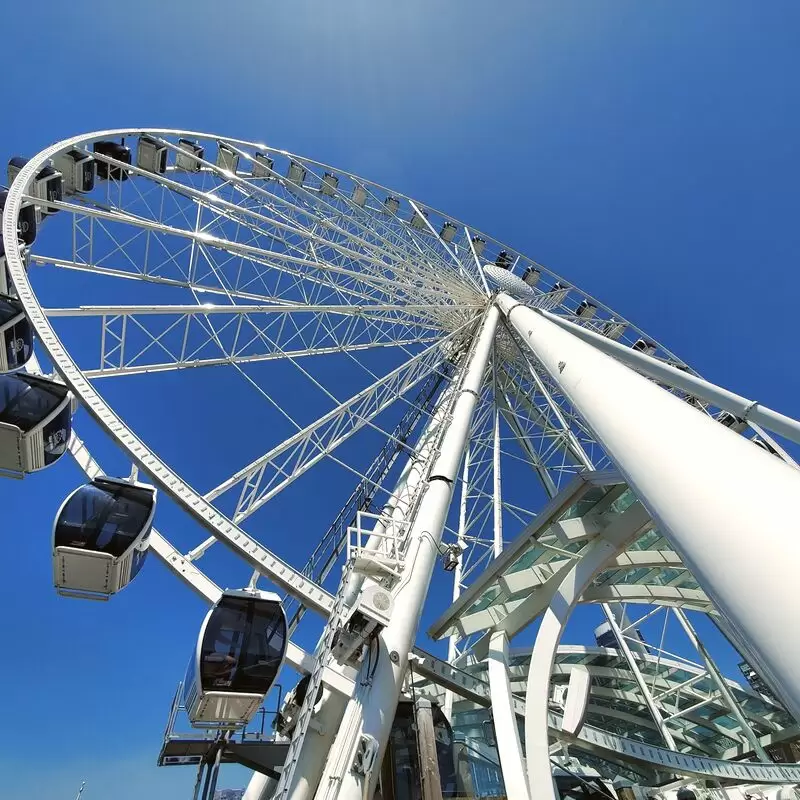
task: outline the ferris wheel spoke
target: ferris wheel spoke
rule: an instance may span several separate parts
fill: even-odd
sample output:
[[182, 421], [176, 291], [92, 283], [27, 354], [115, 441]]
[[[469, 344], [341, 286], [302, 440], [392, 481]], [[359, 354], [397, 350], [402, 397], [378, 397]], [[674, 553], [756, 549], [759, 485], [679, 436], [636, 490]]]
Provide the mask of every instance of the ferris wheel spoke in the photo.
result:
[[[240, 254], [260, 255], [275, 269], [275, 261], [292, 263], [307, 266], [320, 266], [299, 255], [292, 255], [292, 250], [302, 254], [300, 246], [289, 241], [285, 235], [271, 233], [262, 226], [275, 221], [253, 210], [256, 219], [245, 222], [220, 210], [214, 203], [209, 201], [209, 194], [175, 183], [182, 191], [178, 193], [185, 195], [197, 202], [199, 210], [204, 208], [214, 213], [215, 217], [203, 227], [191, 222], [184, 208], [180, 207], [169, 216], [165, 216], [163, 204], [155, 219], [135, 214], [129, 210], [123, 213], [118, 205], [107, 205], [91, 199], [79, 198], [80, 204], [86, 208], [88, 215], [110, 221], [128, 223], [148, 231], [148, 238], [152, 232], [189, 238], [194, 243], [203, 243], [229, 250], [234, 250]], [[380, 262], [373, 257], [345, 249], [341, 245], [319, 238], [320, 242], [331, 248], [340, 256], [350, 258], [343, 268], [329, 261], [325, 263], [325, 277], [329, 278], [331, 272], [338, 272], [359, 284], [367, 284], [370, 273], [364, 271], [364, 266], [381, 267]], [[215, 236], [209, 230], [226, 218], [250, 231], [257, 246], [239, 242], [232, 242], [223, 235]], [[368, 287], [374, 292], [376, 288], [385, 290], [389, 279], [385, 278], [376, 287], [372, 281]], [[179, 215], [186, 224], [185, 228], [168, 224]], [[283, 229], [306, 237], [309, 233], [304, 229], [298, 231], [282, 224]], [[271, 247], [277, 241], [286, 247], [287, 252], [283, 253]], [[137, 170], [151, 180], [164, 177]], [[234, 204], [226, 203], [227, 209], [241, 209]], [[164, 188], [172, 188], [173, 182], [169, 181]], [[122, 164], [111, 159], [105, 159], [111, 163]], [[87, 209], [95, 209], [92, 215]], [[116, 249], [124, 250], [123, 244]], [[235, 248], [230, 245], [244, 245]], [[270, 241], [264, 241], [265, 235]]]
[[386, 347], [406, 347], [429, 344], [442, 338], [440, 331], [407, 317], [403, 306], [243, 306], [202, 304], [190, 306], [97, 306], [43, 309], [47, 317], [95, 318], [100, 324], [100, 368], [84, 370], [92, 378], [147, 373], [208, 366], [255, 363], [268, 360], [297, 358]]
[[[300, 299], [296, 290], [302, 280], [330, 287], [335, 299], [342, 300], [341, 295], [380, 301], [390, 297], [391, 280], [386, 278], [365, 278], [363, 274], [328, 263], [323, 263], [213, 236], [206, 231], [184, 230], [106, 207], [60, 203], [58, 207], [74, 211], [74, 262], [89, 264], [121, 252], [134, 270], [157, 278], [158, 267], [148, 264], [147, 255], [152, 254], [155, 243], [160, 245], [166, 257], [162, 264], [172, 266], [178, 277], [172, 279], [190, 282], [190, 246], [198, 248], [208, 266], [208, 274], [212, 274], [224, 288], [228, 282], [233, 290], [249, 287], [255, 282], [264, 287], [267, 275], [272, 278], [273, 290], [277, 287], [276, 277], [283, 273], [292, 277], [295, 282], [281, 288], [281, 293]], [[234, 280], [222, 280], [225, 275], [224, 263], [220, 268], [210, 250], [241, 259]], [[127, 250], [132, 242], [142, 237], [145, 230], [151, 234], [145, 254], [144, 266], [140, 266]], [[188, 243], [177, 254], [161, 236], [173, 236]], [[100, 231], [107, 236], [113, 247], [104, 249], [98, 239]], [[108, 226], [117, 223], [123, 224], [122, 236], [116, 236]], [[186, 265], [179, 258], [186, 255]], [[242, 270], [246, 264], [251, 270]]]
[[[233, 288], [210, 284], [195, 280], [171, 278], [140, 270], [142, 265], [133, 263], [137, 271], [127, 270], [123, 268], [35, 253], [30, 256], [31, 263], [40, 266], [50, 266], [128, 280], [132, 280], [164, 285], [180, 289], [187, 289], [201, 294], [222, 295], [231, 299], [278, 304], [290, 304], [294, 301], [285, 299], [268, 292], [246, 291], [240, 288]], [[258, 278], [250, 278], [249, 286], [255, 284]], [[359, 301], [370, 299], [358, 296]]]
[[[260, 457], [206, 494], [206, 500], [214, 500], [241, 483], [241, 488], [234, 515], [236, 522], [249, 516], [289, 484], [375, 418], [405, 393], [441, 367], [443, 360], [441, 342], [429, 347], [370, 386], [355, 395]], [[459, 330], [445, 338], [443, 342], [453, 340]]]
[[[299, 234], [303, 241], [312, 236], [308, 222], [304, 223], [296, 216], [282, 214], [278, 209], [276, 196], [236, 175], [225, 172], [215, 165], [203, 159], [197, 159], [203, 167], [203, 175], [212, 174], [224, 182], [212, 191], [202, 191], [157, 173], [153, 173], [118, 161], [107, 156], [99, 156], [100, 160], [119, 169], [125, 169], [131, 173], [160, 184], [175, 194], [186, 197], [222, 216], [230, 216], [236, 220], [241, 213], [250, 217], [249, 221], [238, 220], [243, 224], [262, 234], [264, 223], [286, 234]], [[380, 264], [386, 253], [373, 248], [366, 239], [354, 236], [353, 231], [327, 223], [327, 227], [332, 227], [350, 243], [354, 242], [363, 249], [354, 251], [319, 237], [320, 242], [327, 242], [332, 247], [341, 251], [342, 255], [356, 257], [360, 262], [370, 257], [375, 265]], [[232, 187], [249, 187], [249, 191], [244, 191], [243, 199], [253, 199], [256, 191], [262, 198], [255, 208], [225, 200], [216, 191], [228, 184]], [[174, 151], [178, 151], [179, 147], [162, 138], [162, 143]], [[311, 214], [310, 220], [326, 225], [324, 218]], [[263, 213], [265, 208], [271, 212], [269, 217]], [[292, 210], [300, 211], [295, 204]]]

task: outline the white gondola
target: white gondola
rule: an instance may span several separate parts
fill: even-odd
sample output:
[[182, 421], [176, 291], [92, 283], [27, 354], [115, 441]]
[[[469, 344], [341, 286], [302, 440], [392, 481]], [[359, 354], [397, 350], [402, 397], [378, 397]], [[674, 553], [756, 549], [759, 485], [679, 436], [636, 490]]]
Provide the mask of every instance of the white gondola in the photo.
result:
[[198, 728], [234, 729], [243, 727], [252, 719], [272, 686], [281, 668], [287, 647], [287, 627], [285, 614], [279, 597], [273, 593], [255, 590], [226, 590], [207, 615], [201, 628], [196, 648], [188, 667], [184, 684], [184, 703], [191, 725]]
[[144, 134], [139, 137], [137, 147], [137, 166], [146, 171], [156, 174], [164, 174], [167, 168], [168, 150], [167, 146], [150, 136]]
[[[35, 205], [41, 215], [49, 215], [57, 213], [58, 208], [46, 205], [48, 201], [61, 201], [63, 197], [63, 181], [62, 174], [54, 168], [52, 162], [48, 162], [34, 177], [30, 194], [42, 202]], [[9, 185], [13, 182], [24, 166], [28, 163], [28, 159], [21, 157], [13, 157], [8, 164], [7, 172]]]
[[591, 319], [595, 316], [597, 309], [596, 305], [592, 304], [588, 300], [583, 299], [576, 309], [575, 314], [582, 319], [587, 320]]
[[4, 294], [0, 294], [0, 358], [0, 372], [6, 372], [18, 369], [24, 366], [33, 355], [33, 329], [25, 313], [21, 302], [17, 299]]
[[508, 253], [508, 252], [502, 249], [498, 255], [495, 261], [495, 265], [500, 268], [508, 270], [512, 267], [513, 261], [512, 257]]
[[717, 419], [721, 424], [737, 433], [743, 433], [748, 427], [746, 421], [726, 411], [722, 411], [717, 417]]
[[321, 194], [329, 196], [334, 196], [338, 188], [339, 178], [335, 175], [329, 172], [325, 172], [321, 184]]
[[441, 239], [446, 243], [452, 242], [457, 232], [457, 228], [455, 224], [449, 221], [445, 221], [439, 234]]
[[[29, 246], [35, 241], [37, 230], [36, 212], [33, 204], [26, 204], [21, 207], [18, 217], [18, 239], [23, 244]], [[6, 264], [5, 243], [0, 229], [0, 294], [14, 295], [15, 291]], [[8, 190], [0, 187], [0, 216], [1, 218], [8, 196]], [[29, 252], [27, 247], [21, 250], [26, 268], [29, 262]]]
[[[16, 290], [12, 281], [6, 262], [5, 256], [0, 248], [0, 294], [16, 297]], [[21, 247], [20, 252], [26, 273], [30, 265], [30, 250], [26, 247]], [[0, 209], [0, 216], [2, 211]]]
[[188, 172], [199, 172], [202, 166], [200, 160], [204, 158], [204, 147], [198, 143], [184, 138], [179, 138], [178, 143], [178, 150], [176, 153], [176, 168]]
[[653, 355], [656, 351], [656, 344], [641, 338], [632, 345], [632, 349], [647, 355]]
[[257, 178], [268, 178], [273, 177], [274, 167], [274, 160], [269, 156], [260, 152], [255, 152], [253, 157], [252, 170], [252, 177]]
[[225, 171], [234, 174], [237, 172], [239, 161], [239, 155], [234, 149], [222, 142], [218, 142], [218, 149], [216, 162], [216, 166]]
[[522, 279], [528, 286], [535, 287], [541, 277], [541, 271], [533, 267], [527, 267], [523, 274]]
[[619, 322], [612, 318], [604, 323], [602, 331], [603, 336], [616, 341], [622, 337], [626, 330], [627, 326], [625, 323]]
[[355, 205], [362, 208], [365, 206], [367, 198], [367, 190], [360, 184], [356, 183], [353, 188], [352, 193], [352, 200]]
[[474, 249], [476, 256], [480, 257], [482, 255], [486, 245], [486, 240], [479, 236], [473, 236], [471, 239], [473, 249]]
[[0, 374], [0, 471], [17, 475], [33, 472], [55, 463], [65, 452], [72, 428], [72, 396], [65, 385], [57, 381], [24, 373]]
[[137, 575], [146, 558], [156, 503], [156, 488], [142, 483], [101, 476], [75, 490], [60, 507], [53, 528], [53, 554], [54, 584], [59, 594], [73, 597], [104, 600], [127, 585]]
[[93, 156], [86, 151], [78, 148], [72, 148], [59, 154], [54, 157], [54, 164], [63, 177], [63, 192], [69, 196], [77, 193], [87, 193], [93, 191], [96, 175], [96, 168]]
[[651, 356], [656, 352], [656, 344], [640, 338], [632, 346], [633, 349], [646, 355]]
[[[96, 155], [104, 156], [128, 165], [132, 164], [130, 148], [123, 143], [106, 140], [93, 142], [93, 150]], [[96, 175], [102, 180], [125, 181], [129, 176], [129, 171], [122, 166], [110, 164], [100, 159], [96, 159]]]
[[305, 168], [299, 163], [293, 160], [291, 160], [288, 168], [287, 177], [289, 181], [298, 185], [302, 185], [305, 181], [307, 173]]
[[387, 196], [384, 202], [384, 208], [388, 213], [393, 215], [397, 213], [400, 204], [398, 199], [392, 196]]
[[421, 214], [415, 210], [412, 217], [411, 222], [412, 227], [419, 231], [427, 230], [427, 226], [425, 221], [429, 215], [427, 211], [423, 210]]

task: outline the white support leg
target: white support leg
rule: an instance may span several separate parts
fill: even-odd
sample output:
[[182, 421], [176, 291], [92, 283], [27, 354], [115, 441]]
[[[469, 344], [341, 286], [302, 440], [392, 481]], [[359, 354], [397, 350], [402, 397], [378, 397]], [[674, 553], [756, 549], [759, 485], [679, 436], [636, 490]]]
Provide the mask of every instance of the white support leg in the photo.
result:
[[747, 721], [738, 703], [721, 673], [694, 629], [684, 611], [678, 608], [672, 610], [695, 648], [700, 655], [708, 672], [716, 686], [738, 723], [744, 735], [750, 743], [760, 761], [770, 763], [770, 759], [752, 728]]
[[[373, 676], [358, 681], [355, 695], [349, 702], [332, 747], [315, 797], [319, 800], [361, 800], [372, 797], [391, 728], [409, 657], [433, 571], [440, 554], [439, 547], [459, 467], [469, 436], [473, 414], [488, 361], [499, 315], [497, 307], [490, 307], [486, 313], [459, 386], [450, 421], [440, 445], [440, 451], [426, 480], [425, 491], [411, 525], [406, 558], [400, 582], [394, 593], [394, 611], [390, 622], [379, 637]], [[367, 775], [357, 774], [352, 768], [359, 743], [372, 740], [378, 743], [377, 766]]]
[[488, 676], [492, 701], [492, 710], [497, 748], [501, 766], [506, 793], [507, 800], [530, 800], [521, 743], [508, 672], [508, 640], [504, 631], [494, 631], [491, 636], [488, 657]]
[[603, 609], [607, 620], [617, 640], [619, 649], [624, 655], [646, 705], [655, 724], [663, 740], [669, 749], [677, 750], [675, 741], [664, 720], [641, 671], [611, 608], [608, 604], [602, 603]]
[[[457, 541], [462, 554], [453, 572], [453, 585], [452, 602], [456, 601], [460, 595], [463, 569], [463, 556], [466, 539], [468, 500], [471, 448], [469, 443], [465, 450], [462, 470], [461, 489], [459, 511], [459, 523]], [[454, 698], [454, 692], [448, 688], [445, 692], [444, 713], [448, 721], [452, 723], [452, 718]], [[457, 644], [459, 640], [458, 635], [454, 634], [449, 637], [448, 646], [448, 663], [454, 664], [458, 654]]]
[[800, 606], [792, 593], [800, 566], [800, 525], [791, 510], [800, 491], [800, 472], [764, 451], [548, 319], [503, 293], [496, 299], [502, 310], [600, 443], [723, 616], [761, 657], [762, 675], [793, 716], [800, 719], [800, 637], [786, 633], [800, 630]]
[[623, 345], [549, 312], [543, 312], [544, 316], [565, 330], [642, 373], [662, 383], [682, 390], [743, 419], [753, 425], [757, 425], [782, 436], [796, 443], [800, 443], [800, 422], [773, 410], [756, 401], [751, 400], [650, 356]]
[[549, 687], [556, 651], [564, 628], [572, 610], [596, 573], [634, 536], [649, 522], [649, 517], [640, 503], [635, 503], [618, 517], [587, 547], [585, 552], [573, 565], [563, 578], [543, 616], [536, 638], [529, 668], [526, 695], [525, 734], [528, 779], [531, 796], [541, 800], [558, 800], [551, 772], [548, 730]]
[[[495, 559], [502, 553], [503, 547], [502, 504], [501, 463], [500, 408], [496, 402], [493, 414], [493, 530], [494, 535], [493, 542], [493, 555]], [[493, 393], [496, 398], [499, 391], [496, 367], [493, 370]], [[497, 360], [496, 345], [493, 349], [492, 359], [495, 366]]]

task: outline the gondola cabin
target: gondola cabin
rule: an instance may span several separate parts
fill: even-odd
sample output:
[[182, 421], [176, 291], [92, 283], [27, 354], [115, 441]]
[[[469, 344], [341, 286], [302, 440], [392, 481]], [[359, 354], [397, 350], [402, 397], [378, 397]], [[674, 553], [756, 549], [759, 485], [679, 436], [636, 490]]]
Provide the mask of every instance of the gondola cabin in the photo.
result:
[[[17, 231], [19, 241], [28, 246], [32, 245], [36, 238], [37, 229], [35, 209], [32, 203], [23, 203], [18, 214], [18, 222]], [[6, 204], [8, 196], [8, 190], [4, 188], [0, 188], [0, 215], [1, 217]], [[5, 244], [0, 230], [0, 258], [5, 259]]]
[[486, 240], [479, 236], [472, 236], [471, 240], [473, 249], [476, 256], [479, 257], [481, 256], [485, 248], [486, 244]]
[[496, 266], [503, 269], [507, 270], [511, 268], [513, 264], [513, 260], [507, 251], [503, 250], [498, 254], [495, 262]]
[[287, 645], [287, 623], [280, 599], [276, 594], [255, 590], [226, 590], [207, 615], [201, 628], [196, 648], [188, 667], [184, 687], [184, 703], [191, 725], [198, 728], [234, 729], [243, 727], [252, 719], [272, 686], [281, 668]]
[[362, 208], [365, 206], [367, 198], [367, 190], [361, 185], [357, 183], [353, 186], [351, 199], [355, 205]]
[[329, 196], [335, 196], [339, 183], [339, 177], [329, 172], [325, 172], [322, 179], [320, 190], [322, 194]]
[[53, 528], [53, 552], [54, 584], [59, 594], [75, 597], [104, 600], [126, 586], [138, 573], [146, 559], [156, 503], [156, 488], [141, 483], [101, 476], [75, 490], [64, 502], [58, 512]]
[[259, 152], [255, 152], [253, 157], [252, 170], [252, 177], [257, 178], [269, 178], [273, 176], [274, 166], [274, 160], [266, 154]]
[[[93, 147], [94, 153], [130, 166], [132, 162], [131, 149], [122, 143], [106, 140], [94, 142]], [[129, 171], [122, 166], [106, 162], [101, 158], [96, 160], [96, 176], [102, 180], [123, 181], [129, 179]]]
[[[61, 201], [63, 197], [63, 175], [53, 167], [52, 162], [48, 162], [34, 175], [29, 194], [41, 200], [42, 204], [36, 203], [37, 211], [42, 215], [49, 215], [57, 213], [59, 209], [53, 206], [47, 206], [46, 201]], [[8, 163], [7, 173], [9, 184], [11, 184], [27, 163], [29, 159], [21, 157], [12, 157]]]
[[198, 143], [181, 137], [178, 141], [178, 149], [176, 153], [176, 168], [183, 171], [190, 172], [199, 172], [202, 166], [201, 161], [204, 157], [205, 151], [204, 147]]
[[61, 173], [63, 177], [63, 190], [65, 194], [72, 195], [79, 193], [87, 193], [92, 191], [94, 187], [96, 174], [96, 167], [93, 156], [84, 150], [77, 148], [72, 148], [55, 156], [54, 161], [56, 167]]
[[146, 171], [157, 174], [163, 174], [167, 171], [168, 151], [167, 146], [156, 139], [147, 135], [143, 134], [139, 138], [137, 145], [137, 166]]
[[289, 181], [298, 185], [302, 185], [306, 181], [307, 172], [304, 166], [294, 160], [290, 160], [287, 177]]
[[9, 372], [20, 368], [25, 365], [33, 353], [33, 329], [25, 313], [21, 302], [17, 299], [0, 293], [0, 350], [0, 372]]
[[[18, 224], [17, 229], [19, 242], [24, 245], [30, 245], [35, 241], [37, 228], [35, 208], [32, 204], [26, 204], [21, 207], [18, 217]], [[15, 296], [16, 292], [7, 267], [5, 242], [2, 235], [2, 230], [0, 230], [0, 294]], [[8, 196], [8, 190], [0, 188], [0, 216], [1, 218]], [[29, 249], [25, 247], [20, 250], [27, 270], [29, 262]]]
[[23, 373], [0, 375], [0, 473], [19, 475], [36, 471], [54, 463], [65, 453], [71, 432], [72, 396], [65, 385], [55, 380]]
[[236, 175], [239, 163], [239, 156], [238, 152], [228, 145], [223, 142], [218, 142], [218, 149], [217, 153], [216, 166], [222, 170]]

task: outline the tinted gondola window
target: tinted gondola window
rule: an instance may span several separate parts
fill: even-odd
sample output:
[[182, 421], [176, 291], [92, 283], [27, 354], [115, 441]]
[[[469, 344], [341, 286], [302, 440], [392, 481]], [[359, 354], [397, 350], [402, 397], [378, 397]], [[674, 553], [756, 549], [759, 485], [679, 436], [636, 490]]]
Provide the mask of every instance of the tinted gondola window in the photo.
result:
[[277, 674], [284, 654], [286, 637], [286, 621], [279, 603], [250, 598], [224, 597], [213, 611], [204, 635], [201, 651], [201, 677], [203, 689], [247, 693], [267, 693]]
[[[17, 426], [24, 432], [28, 432], [50, 415], [62, 402], [66, 394], [66, 388], [46, 381], [37, 381], [29, 376], [15, 375], [0, 375], [0, 421]], [[45, 427], [45, 449], [47, 449], [47, 434], [48, 428], [54, 435], [57, 429], [56, 423], [61, 422], [60, 427], [64, 428], [62, 412]], [[69, 406], [66, 406], [66, 430], [69, 431]]]
[[[152, 509], [153, 497], [150, 491], [142, 488], [98, 479], [93, 483], [82, 487], [70, 497], [60, 514], [56, 525], [55, 546], [76, 547], [107, 553], [115, 557], [120, 557], [129, 549], [146, 526]], [[144, 556], [137, 565], [135, 557], [132, 566], [132, 577], [141, 566]]]

